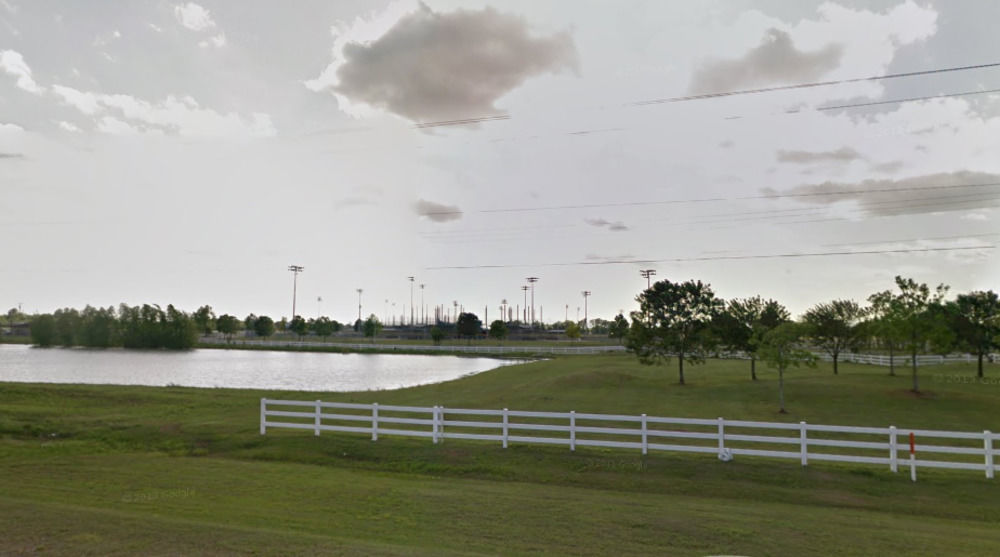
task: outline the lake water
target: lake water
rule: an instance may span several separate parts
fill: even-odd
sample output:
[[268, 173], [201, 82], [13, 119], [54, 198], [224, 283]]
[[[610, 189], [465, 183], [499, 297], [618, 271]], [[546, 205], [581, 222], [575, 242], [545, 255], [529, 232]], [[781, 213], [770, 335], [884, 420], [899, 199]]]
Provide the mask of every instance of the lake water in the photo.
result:
[[392, 389], [446, 381], [519, 362], [490, 358], [381, 354], [345, 354], [273, 351], [200, 349], [178, 352], [115, 349], [35, 348], [24, 345], [0, 345], [0, 381], [25, 382], [107, 384], [130, 385], [212, 387], [324, 391], [356, 391]]

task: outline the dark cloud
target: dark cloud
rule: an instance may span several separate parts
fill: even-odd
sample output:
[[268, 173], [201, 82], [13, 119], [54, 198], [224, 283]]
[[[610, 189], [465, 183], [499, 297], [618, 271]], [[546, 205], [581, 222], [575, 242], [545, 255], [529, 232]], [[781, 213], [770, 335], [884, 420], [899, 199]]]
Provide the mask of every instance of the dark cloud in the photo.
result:
[[718, 60], [705, 63], [695, 72], [690, 89], [691, 94], [732, 91], [743, 88], [814, 80], [838, 66], [842, 53], [842, 45], [831, 44], [818, 51], [804, 52], [795, 48], [788, 33], [773, 28], [767, 31], [760, 45], [750, 50], [741, 58], [729, 60]]
[[603, 228], [605, 227], [609, 230], [614, 231], [626, 231], [630, 229], [620, 221], [609, 221], [602, 218], [589, 218], [585, 219], [585, 223], [591, 226]]
[[865, 158], [853, 148], [847, 147], [843, 147], [833, 151], [825, 151], [817, 152], [793, 150], [779, 150], [776, 154], [776, 158], [778, 162], [787, 163], [804, 164], [824, 162], [847, 162]]
[[414, 205], [414, 211], [419, 215], [435, 222], [445, 222], [462, 219], [463, 213], [458, 206], [451, 206], [420, 199]]
[[423, 5], [420, 10], [401, 19], [379, 39], [366, 44], [350, 43], [342, 50], [345, 62], [336, 72], [340, 83], [333, 89], [348, 98], [387, 110], [417, 122], [428, 122], [482, 117], [503, 114], [494, 105], [495, 101], [535, 75], [576, 68], [576, 50], [570, 35], [564, 32], [547, 37], [531, 36], [527, 22], [523, 18], [499, 12], [491, 8], [438, 13]]
[[865, 215], [882, 216], [957, 211], [986, 207], [994, 207], [1000, 204], [1000, 174], [966, 171], [958, 172], [930, 174], [901, 179], [874, 179], [853, 183], [828, 182], [802, 185], [780, 192], [767, 187], [762, 191], [767, 195], [790, 197], [802, 203], [828, 205], [845, 201], [855, 201]]

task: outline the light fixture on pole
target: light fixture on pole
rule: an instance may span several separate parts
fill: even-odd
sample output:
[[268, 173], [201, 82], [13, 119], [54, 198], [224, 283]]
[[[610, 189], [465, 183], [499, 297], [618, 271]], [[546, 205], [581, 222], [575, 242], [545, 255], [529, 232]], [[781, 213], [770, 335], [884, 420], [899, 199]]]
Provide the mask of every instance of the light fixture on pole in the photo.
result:
[[294, 319], [295, 315], [296, 307], [296, 303], [297, 277], [298, 273], [304, 271], [304, 267], [297, 265], [289, 265], [288, 268], [289, 271], [293, 272], [293, 299], [292, 314], [291, 318]]
[[524, 293], [524, 300], [523, 311], [524, 315], [519, 317], [524, 321], [528, 321], [528, 315], [527, 292], [531, 287], [527, 285], [523, 285], [521, 288]]
[[358, 321], [361, 321], [362, 307], [361, 300], [361, 296], [363, 291], [362, 287], [355, 290], [358, 294], [359, 299], [358, 310]]
[[584, 328], [585, 330], [589, 330], [588, 325], [587, 301], [592, 292], [587, 290], [586, 290], [581, 292], [584, 298], [585, 302], [585, 306], [584, 311], [585, 309]]
[[656, 269], [644, 269], [639, 271], [642, 277], [647, 279], [647, 290], [651, 287], [650, 277], [656, 275]]
[[419, 286], [421, 290], [421, 325], [427, 325], [426, 314], [426, 308], [424, 304], [424, 291], [426, 284], [421, 283]]
[[410, 285], [410, 314], [411, 312], [410, 319], [410, 326], [412, 327], [414, 324], [414, 318], [413, 295], [413, 291], [415, 276], [408, 276], [407, 278], [411, 284]]
[[540, 279], [537, 277], [527, 277], [526, 280], [530, 284], [531, 288], [531, 311], [530, 315], [531, 323], [532, 328], [534, 328], [535, 321], [534, 304], [534, 284]]

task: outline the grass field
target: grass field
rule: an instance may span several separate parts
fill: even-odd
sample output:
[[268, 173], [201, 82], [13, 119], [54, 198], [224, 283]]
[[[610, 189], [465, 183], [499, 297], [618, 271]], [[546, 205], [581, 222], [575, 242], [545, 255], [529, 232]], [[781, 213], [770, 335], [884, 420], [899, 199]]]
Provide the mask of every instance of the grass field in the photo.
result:
[[486, 554], [869, 555], [873, 554], [990, 555], [1000, 554], [1000, 483], [973, 472], [921, 471], [919, 483], [872, 466], [817, 464], [802, 469], [796, 462], [745, 458], [722, 464], [711, 456], [656, 454], [644, 457], [630, 451], [517, 446], [504, 450], [493, 444], [453, 441], [442, 444], [388, 437], [374, 443], [362, 436], [276, 430], [263, 437], [258, 434], [258, 403], [260, 396], [406, 404], [735, 418], [858, 425], [889, 425], [975, 431], [1000, 429], [1000, 384], [953, 381], [976, 373], [973, 364], [922, 368], [923, 396], [908, 393], [909, 376], [888, 377], [884, 368], [844, 365], [836, 378], [827, 366], [790, 373], [785, 382], [789, 415], [777, 414], [776, 375], [759, 366], [760, 382], [750, 382], [747, 362], [719, 361], [687, 369], [689, 386], [677, 386], [675, 367], [642, 367], [626, 354], [563, 358], [507, 367], [444, 384], [365, 394], [0, 383], [0, 553], [94, 554], [324, 554], [339, 555]]

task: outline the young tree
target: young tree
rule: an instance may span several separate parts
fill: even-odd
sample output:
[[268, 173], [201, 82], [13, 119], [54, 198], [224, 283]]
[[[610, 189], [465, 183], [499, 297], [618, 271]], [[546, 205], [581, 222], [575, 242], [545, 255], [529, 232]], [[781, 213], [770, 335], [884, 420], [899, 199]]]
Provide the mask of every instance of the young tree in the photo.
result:
[[318, 318], [311, 323], [311, 327], [313, 331], [317, 336], [325, 338], [329, 337], [338, 330], [339, 323], [331, 320], [327, 317], [323, 316]]
[[852, 300], [835, 300], [829, 303], [821, 303], [808, 310], [803, 318], [808, 328], [808, 335], [832, 357], [834, 375], [838, 375], [838, 362], [839, 354], [844, 350], [852, 348], [857, 344], [862, 329], [858, 325], [866, 314], [865, 310]]
[[208, 305], [204, 305], [194, 312], [192, 316], [200, 334], [209, 335], [217, 326], [217, 319], [212, 308]]
[[224, 314], [217, 318], [216, 326], [218, 331], [223, 334], [228, 342], [231, 342], [233, 335], [237, 332], [239, 323], [236, 317], [228, 314]]
[[362, 328], [363, 328], [364, 336], [372, 339], [372, 343], [374, 343], [377, 335], [381, 332], [383, 328], [382, 324], [374, 314], [371, 314], [364, 322]]
[[898, 313], [895, 307], [896, 301], [892, 291], [887, 290], [870, 295], [868, 299], [870, 306], [869, 313], [868, 330], [878, 338], [889, 353], [889, 376], [895, 376], [894, 355], [900, 344], [900, 324], [898, 320]]
[[976, 375], [980, 378], [984, 377], [983, 366], [983, 360], [985, 355], [995, 348], [1000, 348], [1000, 300], [994, 291], [975, 291], [970, 293], [958, 295], [955, 304], [957, 316], [956, 333], [960, 345], [977, 355], [978, 366]]
[[801, 343], [802, 336], [806, 331], [802, 325], [792, 322], [786, 322], [770, 330], [762, 336], [759, 348], [759, 355], [769, 366], [777, 368], [779, 372], [779, 393], [780, 413], [786, 413], [783, 374], [788, 367], [797, 367], [804, 365], [813, 368], [816, 364], [816, 355], [802, 348]]
[[498, 341], [502, 341], [507, 335], [507, 328], [505, 323], [501, 320], [496, 320], [491, 323], [489, 331], [489, 336], [497, 340]]
[[266, 338], [274, 334], [275, 330], [275, 324], [272, 318], [265, 316], [258, 316], [253, 323], [253, 332], [259, 337]]
[[617, 338], [620, 344], [622, 344], [625, 337], [628, 333], [630, 325], [627, 319], [620, 312], [614, 319], [609, 326], [609, 331], [608, 333], [610, 338]]
[[905, 279], [896, 275], [895, 280], [900, 292], [894, 296], [892, 305], [893, 318], [898, 324], [903, 339], [911, 354], [913, 393], [919, 393], [919, 383], [917, 371], [917, 355], [929, 342], [938, 341], [946, 332], [946, 326], [933, 318], [935, 311], [941, 304], [948, 290], [947, 286], [941, 284], [933, 291], [925, 284], [918, 284], [912, 279]]
[[464, 337], [469, 339], [470, 344], [472, 339], [480, 334], [482, 329], [482, 322], [474, 313], [462, 312], [459, 316], [456, 322], [456, 332], [459, 337]]
[[757, 351], [762, 337], [769, 330], [789, 320], [790, 314], [784, 306], [773, 300], [764, 300], [758, 296], [750, 298], [729, 300], [724, 311], [718, 313], [714, 323], [716, 333], [723, 344], [733, 350], [741, 351], [750, 356], [751, 379], [757, 381], [755, 366], [758, 356]]
[[713, 345], [708, 325], [720, 309], [722, 302], [716, 298], [709, 285], [696, 281], [673, 283], [668, 280], [658, 282], [637, 296], [640, 307], [639, 311], [632, 312], [632, 322], [626, 344], [627, 348], [636, 354], [641, 363], [649, 365], [668, 360], [674, 354], [678, 358], [679, 384], [684, 385], [684, 363], [686, 358], [691, 364], [704, 363], [704, 353]]
[[565, 328], [565, 333], [568, 338], [572, 340], [579, 340], [581, 336], [581, 331], [580, 326], [575, 323], [571, 322], [567, 322]]
[[305, 319], [302, 316], [296, 315], [292, 319], [288, 325], [288, 329], [296, 334], [299, 338], [300, 341], [309, 330], [309, 325]]
[[445, 336], [445, 332], [438, 326], [434, 325], [430, 330], [430, 335], [435, 345], [440, 345]]

